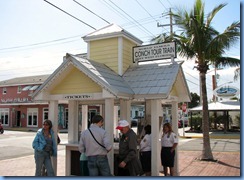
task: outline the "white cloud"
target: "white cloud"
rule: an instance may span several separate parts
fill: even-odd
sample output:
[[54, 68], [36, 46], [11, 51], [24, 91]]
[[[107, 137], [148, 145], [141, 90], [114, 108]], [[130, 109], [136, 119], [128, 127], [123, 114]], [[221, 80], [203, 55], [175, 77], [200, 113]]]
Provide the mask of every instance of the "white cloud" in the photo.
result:
[[[33, 51], [27, 55], [23, 56], [18, 56], [4, 57], [0, 58], [1, 65], [0, 70], [0, 81], [17, 77], [26, 76], [38, 75], [45, 74], [51, 74], [54, 70], [58, 68], [63, 61], [63, 56], [65, 56], [67, 52], [63, 51], [52, 51]], [[200, 95], [199, 84], [199, 74], [198, 70], [193, 66], [197, 66], [196, 65], [193, 60], [186, 60], [184, 58], [180, 58], [180, 60], [185, 60], [182, 65], [185, 76], [190, 92], [196, 93]], [[234, 82], [234, 74], [235, 68], [229, 68], [225, 69], [216, 71], [219, 75], [220, 79], [216, 82], [220, 85], [232, 81], [233, 83], [230, 83], [230, 85], [240, 89], [240, 78], [238, 81]], [[212, 75], [214, 75], [214, 69], [210, 69], [206, 75], [207, 85], [208, 100], [212, 98], [213, 94], [212, 81]], [[81, 53], [80, 50], [74, 50], [68, 53], [76, 54]]]

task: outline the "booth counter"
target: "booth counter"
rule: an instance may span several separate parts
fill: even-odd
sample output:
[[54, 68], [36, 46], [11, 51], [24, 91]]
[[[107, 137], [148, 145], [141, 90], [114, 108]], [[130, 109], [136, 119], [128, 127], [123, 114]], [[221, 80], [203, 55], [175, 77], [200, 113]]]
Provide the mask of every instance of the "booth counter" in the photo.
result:
[[[79, 145], [80, 144], [66, 144], [66, 170], [65, 175], [68, 176], [80, 176], [80, 153], [78, 149]], [[118, 154], [119, 147], [119, 143], [114, 143], [113, 145], [114, 151], [114, 155], [115, 163], [116, 165], [116, 157]], [[117, 173], [116, 168], [115, 169], [114, 176]]]

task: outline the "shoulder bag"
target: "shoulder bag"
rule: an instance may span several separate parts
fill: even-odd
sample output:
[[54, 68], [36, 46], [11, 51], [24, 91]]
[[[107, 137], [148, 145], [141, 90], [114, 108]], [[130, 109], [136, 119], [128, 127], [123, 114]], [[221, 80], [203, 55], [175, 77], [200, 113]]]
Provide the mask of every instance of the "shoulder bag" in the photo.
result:
[[89, 127], [88, 129], [90, 132], [95, 141], [102, 147], [106, 149], [105, 146], [104, 146], [97, 141], [90, 129]]

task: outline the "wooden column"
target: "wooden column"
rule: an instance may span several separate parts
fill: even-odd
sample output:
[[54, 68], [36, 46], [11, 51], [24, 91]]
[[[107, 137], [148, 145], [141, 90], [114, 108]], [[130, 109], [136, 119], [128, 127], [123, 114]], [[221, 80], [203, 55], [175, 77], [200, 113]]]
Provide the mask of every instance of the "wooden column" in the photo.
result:
[[130, 113], [131, 109], [131, 102], [130, 100], [120, 99], [120, 120], [124, 120], [123, 119], [128, 121], [130, 125], [131, 121]]
[[68, 109], [69, 107], [68, 120], [68, 143], [78, 143], [78, 131], [79, 133], [78, 126], [79, 128], [78, 123], [78, 102], [75, 100], [69, 100]]
[[[172, 128], [175, 134], [178, 136], [178, 102], [176, 101], [172, 101], [172, 110], [171, 108], [172, 112]], [[176, 148], [175, 151], [175, 158], [174, 167], [175, 173], [174, 171], [174, 176], [178, 176], [179, 175], [178, 154], [178, 148]]]
[[82, 127], [81, 131], [83, 131], [88, 128], [88, 105], [82, 105]]
[[118, 106], [114, 106], [114, 122], [113, 120], [114, 128], [113, 130], [114, 134], [113, 132], [114, 136], [114, 137], [119, 138], [119, 134], [117, 129], [115, 129], [118, 125]]
[[159, 175], [159, 171], [160, 157], [160, 150], [161, 150], [159, 138], [159, 129], [160, 127], [159, 122], [159, 118], [161, 114], [160, 108], [161, 106], [161, 101], [157, 99], [158, 100], [151, 100], [151, 128], [152, 147], [151, 152], [152, 150], [151, 166], [152, 164], [152, 176], [157, 176]]
[[[105, 99], [105, 114], [104, 118], [105, 122], [105, 129], [107, 132], [110, 138], [110, 142], [112, 143], [113, 146], [114, 139], [113, 139], [114, 125], [113, 120], [114, 122], [114, 99], [110, 98], [109, 99]], [[112, 146], [112, 150], [108, 153], [108, 159], [110, 167], [111, 172], [113, 175], [114, 169], [114, 150]]]
[[146, 124], [150, 124], [151, 126], [151, 100], [146, 100], [145, 103], [145, 113], [144, 117], [146, 121]]
[[[49, 111], [48, 116], [50, 121], [51, 120], [53, 125], [53, 129], [55, 137], [56, 143], [57, 141], [58, 125], [58, 101], [50, 101], [49, 104]], [[52, 162], [55, 175], [57, 175], [57, 157], [52, 157]]]

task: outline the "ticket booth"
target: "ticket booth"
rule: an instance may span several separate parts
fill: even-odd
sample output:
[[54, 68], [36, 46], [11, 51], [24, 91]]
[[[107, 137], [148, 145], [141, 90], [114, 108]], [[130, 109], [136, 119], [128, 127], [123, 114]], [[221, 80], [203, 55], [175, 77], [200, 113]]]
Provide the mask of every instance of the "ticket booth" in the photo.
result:
[[[114, 142], [114, 137], [119, 133], [115, 129], [119, 119], [127, 119], [130, 123], [130, 113], [132, 104], [139, 104], [145, 106], [145, 113], [146, 123], [152, 125], [152, 139], [159, 139], [160, 135], [160, 119], [163, 115], [162, 110], [162, 104], [167, 103], [171, 103], [172, 107], [172, 123], [174, 131], [178, 132], [178, 121], [177, 116], [178, 102], [190, 102], [190, 95], [181, 65], [181, 63], [177, 63], [171, 60], [167, 63], [161, 64], [147, 64], [141, 65], [137, 62], [133, 60], [133, 48], [141, 46], [142, 41], [115, 24], [111, 24], [106, 27], [84, 36], [83, 39], [87, 44], [87, 55], [85, 59], [83, 56], [69, 54], [67, 53], [62, 63], [34, 94], [33, 97], [35, 101], [49, 101], [49, 117], [54, 123], [54, 130], [57, 134], [57, 109], [59, 101], [67, 101], [69, 110], [68, 143], [66, 146], [66, 175], [79, 175], [77, 160], [79, 156], [78, 148], [79, 136], [79, 132], [87, 128], [87, 113], [89, 105], [98, 105], [100, 108], [100, 113], [104, 118], [104, 128], [108, 133], [112, 142]], [[152, 141], [152, 176], [158, 176], [160, 168], [160, 141]], [[113, 149], [108, 154], [108, 156], [111, 172], [114, 172], [114, 155], [118, 150], [118, 144], [114, 143]], [[82, 127], [78, 126], [78, 110], [80, 106], [82, 109]], [[120, 118], [118, 115], [118, 106], [120, 110]], [[152, 48], [162, 48], [157, 45]]]

